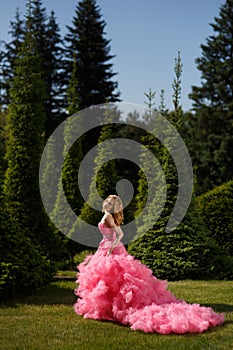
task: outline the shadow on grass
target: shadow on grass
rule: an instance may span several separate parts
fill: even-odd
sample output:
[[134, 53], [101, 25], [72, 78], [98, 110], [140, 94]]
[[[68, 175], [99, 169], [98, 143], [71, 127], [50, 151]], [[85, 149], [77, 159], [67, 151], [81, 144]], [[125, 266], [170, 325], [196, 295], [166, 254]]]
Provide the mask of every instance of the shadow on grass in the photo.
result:
[[209, 304], [204, 304], [203, 306], [211, 307], [213, 309], [217, 312], [221, 313], [222, 312], [226, 313], [227, 312], [233, 312], [233, 305], [227, 304], [211, 304], [207, 303]]
[[32, 305], [36, 305], [40, 306], [45, 305], [67, 305], [72, 306], [75, 302], [77, 298], [74, 292], [75, 287], [76, 287], [75, 283], [65, 282], [57, 283], [54, 282], [42, 288], [35, 293], [34, 294], [20, 297], [15, 297], [8, 300], [4, 302], [1, 306], [1, 308], [14, 307], [16, 308], [23, 304]]
[[[39, 290], [32, 295], [21, 297], [16, 297], [11, 299], [7, 301], [0, 306], [3, 308], [14, 307], [16, 308], [23, 304], [28, 305], [36, 305], [40, 306], [47, 305], [66, 305], [72, 307], [78, 297], [74, 294], [74, 290], [76, 287], [76, 283], [71, 281], [62, 281], [60, 282], [53, 282]], [[215, 311], [219, 313], [223, 312], [224, 313], [233, 312], [233, 304], [221, 304], [223, 303], [215, 304], [211, 304], [207, 303], [202, 305], [203, 306], [211, 307]]]

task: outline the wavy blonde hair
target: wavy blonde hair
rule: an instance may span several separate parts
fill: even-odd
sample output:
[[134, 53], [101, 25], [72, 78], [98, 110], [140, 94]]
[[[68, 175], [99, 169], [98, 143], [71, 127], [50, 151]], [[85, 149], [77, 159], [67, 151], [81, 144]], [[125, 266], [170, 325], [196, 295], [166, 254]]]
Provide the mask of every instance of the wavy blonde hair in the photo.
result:
[[112, 215], [115, 223], [118, 227], [119, 226], [123, 223], [124, 217], [123, 210], [123, 206], [122, 201], [119, 196], [115, 195], [109, 195], [104, 201], [103, 203], [108, 200], [110, 199], [113, 200], [113, 211]]

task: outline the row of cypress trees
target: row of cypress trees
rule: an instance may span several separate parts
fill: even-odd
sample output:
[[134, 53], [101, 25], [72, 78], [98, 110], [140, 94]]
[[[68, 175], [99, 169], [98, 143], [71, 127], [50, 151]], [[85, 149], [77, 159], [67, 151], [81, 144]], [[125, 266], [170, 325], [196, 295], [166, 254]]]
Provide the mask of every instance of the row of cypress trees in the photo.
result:
[[[16, 15], [16, 22], [11, 24], [13, 41], [5, 46], [5, 50], [1, 52], [2, 69], [1, 74], [1, 104], [3, 108], [1, 115], [1, 143], [0, 156], [5, 161], [1, 163], [1, 205], [0, 230], [1, 234], [0, 251], [0, 296], [7, 296], [18, 293], [31, 292], [51, 279], [57, 268], [57, 262], [63, 257], [67, 242], [59, 234], [53, 235], [55, 230], [44, 211], [39, 190], [39, 168], [41, 155], [47, 139], [56, 126], [69, 115], [90, 103], [90, 100], [85, 100], [86, 94], [97, 103], [101, 103], [107, 98], [114, 101], [119, 97], [115, 91], [117, 84], [112, 81], [111, 60], [109, 41], [104, 38], [104, 29], [105, 23], [101, 19], [100, 9], [94, 0], [84, 0], [78, 3], [74, 20], [74, 27], [69, 28], [70, 32], [66, 42], [71, 43], [70, 47], [63, 47], [57, 23], [53, 11], [47, 22], [45, 10], [40, 0], [27, 0], [26, 20], [21, 20], [18, 11]], [[91, 56], [99, 57], [99, 61], [92, 65], [88, 59], [88, 44], [83, 46], [83, 56], [75, 51], [83, 39], [81, 32], [89, 32], [90, 36], [85, 35], [85, 40], [89, 40], [92, 46], [93, 35], [98, 42], [99, 52], [92, 51]], [[73, 172], [75, 161], [71, 153], [65, 160], [65, 183], [66, 191], [73, 191], [70, 177]], [[88, 65], [85, 68], [86, 76], [90, 75], [93, 78], [89, 81], [80, 75], [81, 67], [84, 63]], [[60, 145], [61, 150], [66, 143], [66, 132]], [[75, 188], [73, 195], [78, 194]], [[54, 152], [51, 146], [49, 152]]]

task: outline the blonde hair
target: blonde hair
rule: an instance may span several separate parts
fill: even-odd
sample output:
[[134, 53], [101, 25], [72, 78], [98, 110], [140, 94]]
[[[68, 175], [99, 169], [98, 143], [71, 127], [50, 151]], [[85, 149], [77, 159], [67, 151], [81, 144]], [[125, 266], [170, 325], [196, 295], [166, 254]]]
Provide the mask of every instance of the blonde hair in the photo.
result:
[[104, 200], [103, 204], [106, 200], [111, 199], [113, 200], [113, 211], [112, 215], [115, 223], [118, 227], [119, 226], [123, 223], [124, 218], [123, 209], [123, 205], [121, 200], [119, 196], [115, 195], [110, 195]]

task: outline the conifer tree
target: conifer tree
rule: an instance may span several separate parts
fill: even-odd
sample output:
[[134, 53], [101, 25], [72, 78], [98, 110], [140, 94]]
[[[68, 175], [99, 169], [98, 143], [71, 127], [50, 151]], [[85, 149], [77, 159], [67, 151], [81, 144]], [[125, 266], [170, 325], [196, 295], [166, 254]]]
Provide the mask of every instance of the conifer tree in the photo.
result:
[[[35, 40], [38, 51], [41, 56], [43, 76], [45, 83], [46, 89], [45, 110], [46, 114], [45, 131], [45, 135], [48, 137], [54, 129], [65, 118], [64, 113], [67, 103], [65, 93], [63, 50], [64, 50], [60, 33], [60, 29], [57, 23], [53, 10], [48, 18], [45, 7], [43, 7], [41, 0], [33, 0], [30, 2], [31, 10], [31, 27], [35, 34]], [[9, 43], [4, 43], [4, 48], [1, 54], [2, 68], [0, 87], [2, 91], [2, 99], [1, 104], [8, 105], [10, 101], [9, 90], [10, 82], [14, 75], [15, 60], [16, 60], [18, 51], [25, 37], [25, 20], [21, 19], [20, 16], [19, 10], [17, 9], [15, 20], [11, 22], [11, 29], [10, 33], [13, 40]]]
[[[68, 117], [65, 122], [63, 133], [64, 146], [63, 149], [64, 162], [62, 168], [62, 173], [61, 178], [58, 184], [56, 202], [51, 214], [59, 223], [59, 227], [69, 227], [70, 223], [70, 216], [67, 217], [62, 203], [63, 191], [69, 204], [76, 215], [79, 215], [83, 202], [79, 187], [78, 179], [79, 167], [83, 157], [82, 146], [82, 137], [74, 143], [70, 149], [68, 149], [71, 141], [75, 139], [77, 125], [74, 127], [72, 119], [70, 117], [78, 112], [79, 108], [78, 83], [76, 75], [76, 60], [73, 61], [73, 68], [70, 82], [67, 90], [68, 106], [67, 110], [68, 114]], [[55, 229], [55, 234], [60, 237], [63, 242], [64, 252], [64, 259], [69, 260], [70, 267], [73, 267], [73, 258], [75, 254], [83, 248], [82, 246], [70, 239], [66, 238], [59, 230]], [[81, 122], [79, 126], [81, 127]]]
[[52, 11], [46, 24], [45, 39], [45, 46], [46, 48], [44, 60], [44, 68], [43, 66], [45, 80], [47, 88], [46, 114], [47, 116], [46, 130], [47, 136], [65, 119], [66, 115], [64, 111], [67, 105], [67, 101], [65, 84], [64, 73], [64, 48], [62, 44], [62, 40], [59, 26], [56, 19], [54, 11]]
[[[80, 218], [96, 227], [101, 218], [101, 207], [99, 208], [100, 212], [94, 209], [100, 204], [98, 199], [95, 194], [96, 193], [95, 188], [96, 188], [99, 195], [103, 200], [109, 195], [115, 193], [117, 180], [118, 179], [115, 158], [113, 150], [105, 145], [103, 142], [112, 138], [112, 125], [107, 123], [111, 123], [113, 120], [113, 114], [115, 113], [108, 109], [108, 103], [105, 113], [105, 120], [106, 124], [103, 125], [100, 134], [98, 141], [99, 149], [96, 157], [94, 161], [95, 164], [93, 177], [91, 181], [88, 201], [90, 205], [85, 202], [83, 207], [81, 211]], [[99, 164], [103, 164], [100, 170], [99, 168]], [[114, 160], [107, 161], [107, 160], [112, 158]]]
[[50, 282], [54, 273], [54, 270], [51, 264], [32, 242], [30, 238], [25, 235], [24, 229], [21, 228], [15, 219], [7, 211], [2, 198], [0, 198], [0, 238], [1, 236], [0, 245], [0, 295], [1, 301], [8, 298], [26, 294], [30, 294], [34, 292], [44, 285]]
[[18, 54], [12, 86], [10, 91], [11, 101], [7, 118], [7, 125], [8, 137], [6, 147], [6, 152], [7, 168], [4, 181], [4, 195], [9, 215], [16, 220], [21, 230], [31, 239], [33, 243], [43, 255], [51, 258], [55, 254], [56, 246], [55, 240], [47, 225], [47, 218], [44, 214], [40, 197], [39, 186], [39, 167], [42, 150], [42, 133], [44, 129], [45, 117], [44, 103], [46, 97], [43, 77], [43, 73], [41, 69], [41, 58], [39, 54], [35, 39], [35, 35], [31, 28], [30, 1], [29, 2], [29, 12], [27, 16], [27, 30], [24, 41]]
[[[63, 207], [60, 202], [62, 193], [64, 192], [68, 202], [77, 215], [79, 214], [82, 206], [83, 202], [79, 189], [78, 178], [79, 166], [81, 161], [83, 157], [82, 148], [82, 137], [74, 143], [70, 149], [68, 148], [70, 144], [71, 140], [75, 139], [76, 130], [75, 130], [72, 119], [68, 118], [74, 114], [78, 112], [79, 106], [79, 99], [77, 90], [78, 84], [76, 76], [76, 62], [74, 59], [72, 75], [67, 91], [68, 101], [69, 104], [67, 109], [69, 116], [65, 122], [65, 124], [63, 132], [64, 146], [63, 150], [64, 162], [62, 169], [62, 178], [59, 184], [56, 201], [54, 209], [53, 214], [63, 222], [63, 226], [66, 219], [65, 214], [61, 211], [63, 211]], [[66, 224], [69, 225], [69, 222]]]
[[195, 113], [191, 113], [186, 116], [187, 127], [186, 132], [189, 136], [188, 144], [191, 151], [192, 159], [196, 170], [198, 193], [202, 193], [232, 178], [233, 150], [233, 125], [232, 121], [233, 105], [232, 90], [233, 92], [233, 63], [232, 59], [233, 43], [233, 0], [226, 0], [224, 4], [220, 7], [219, 16], [215, 18], [215, 22], [211, 24], [214, 33], [208, 37], [205, 44], [201, 44], [202, 56], [196, 59], [197, 67], [201, 74], [201, 86], [193, 86], [190, 96], [193, 101], [193, 108]]
[[78, 89], [78, 93], [80, 101], [79, 106], [80, 110], [81, 110], [90, 106], [103, 103], [108, 99], [109, 102], [119, 101], [119, 92], [116, 91], [117, 87], [117, 83], [112, 80], [115, 74], [112, 71], [112, 63], [109, 62], [114, 56], [110, 54], [110, 40], [106, 39], [104, 29], [106, 25], [105, 21], [101, 19], [100, 9], [97, 5], [95, 0], [81, 0], [76, 7], [75, 15], [72, 22], [73, 26], [68, 26], [68, 33], [65, 38], [67, 50], [66, 59], [67, 57], [67, 67], [66, 71], [67, 77], [71, 77], [72, 68], [72, 64], [74, 57], [74, 53], [76, 53], [77, 71], [77, 77], [79, 84]]
[[10, 22], [10, 29], [9, 33], [12, 39], [10, 43], [3, 42], [3, 49], [1, 53], [1, 66], [0, 81], [1, 97], [0, 104], [3, 106], [7, 106], [10, 101], [9, 91], [10, 87], [10, 83], [14, 73], [14, 69], [17, 57], [18, 52], [23, 40], [25, 31], [25, 24], [23, 19], [21, 19], [19, 9], [17, 8], [15, 16], [15, 20]]
[[5, 132], [5, 127], [7, 111], [2, 111], [4, 110], [0, 111], [0, 198], [2, 194], [2, 186], [4, 175], [6, 169], [5, 154], [5, 141], [6, 137]]
[[[230, 262], [226, 269], [224, 266], [224, 254], [218, 246], [216, 242], [212, 241], [207, 237], [204, 225], [192, 200], [186, 215], [174, 230], [167, 229], [167, 225], [177, 198], [179, 183], [176, 165], [173, 160], [169, 151], [177, 148], [177, 138], [167, 130], [162, 128], [164, 139], [164, 144], [169, 145], [169, 149], [155, 141], [150, 135], [142, 141], [148, 141], [147, 147], [151, 149], [162, 165], [162, 171], [158, 168], [154, 175], [153, 182], [161, 180], [163, 170], [166, 180], [166, 200], [157, 221], [153, 223], [153, 219], [160, 209], [162, 205], [164, 187], [159, 184], [155, 190], [155, 199], [147, 209], [145, 216], [144, 222], [139, 231], [140, 237], [129, 244], [129, 251], [143, 262], [149, 266], [157, 277], [162, 278], [168, 278], [172, 280], [188, 278], [205, 278], [210, 276], [221, 279], [223, 275], [228, 276], [228, 272], [229, 266], [233, 272], [233, 266]], [[175, 65], [175, 71], [176, 77], [173, 84], [174, 94], [174, 106], [175, 110], [169, 114], [169, 120], [176, 127], [178, 131], [181, 124], [182, 110], [179, 103], [180, 95], [180, 86], [181, 62], [177, 58]], [[140, 215], [141, 206], [145, 204], [143, 197], [146, 186], [146, 178], [142, 176], [139, 182], [138, 200], [139, 208], [139, 219]], [[144, 162], [144, 166], [149, 168], [151, 162]], [[159, 127], [156, 123], [157, 118], [155, 118], [155, 131]], [[147, 232], [148, 222], [152, 226]], [[146, 157], [143, 153], [140, 158]]]
[[54, 11], [51, 11], [49, 19], [46, 13], [46, 9], [43, 5], [41, 0], [31, 0], [32, 14], [32, 29], [35, 34], [36, 44], [42, 59], [42, 65], [43, 77], [45, 82], [46, 92], [45, 110], [46, 114], [46, 121], [45, 125], [46, 135], [48, 136], [54, 129], [64, 118], [64, 109], [66, 105], [66, 101], [64, 87], [63, 49], [59, 26], [57, 24]]

